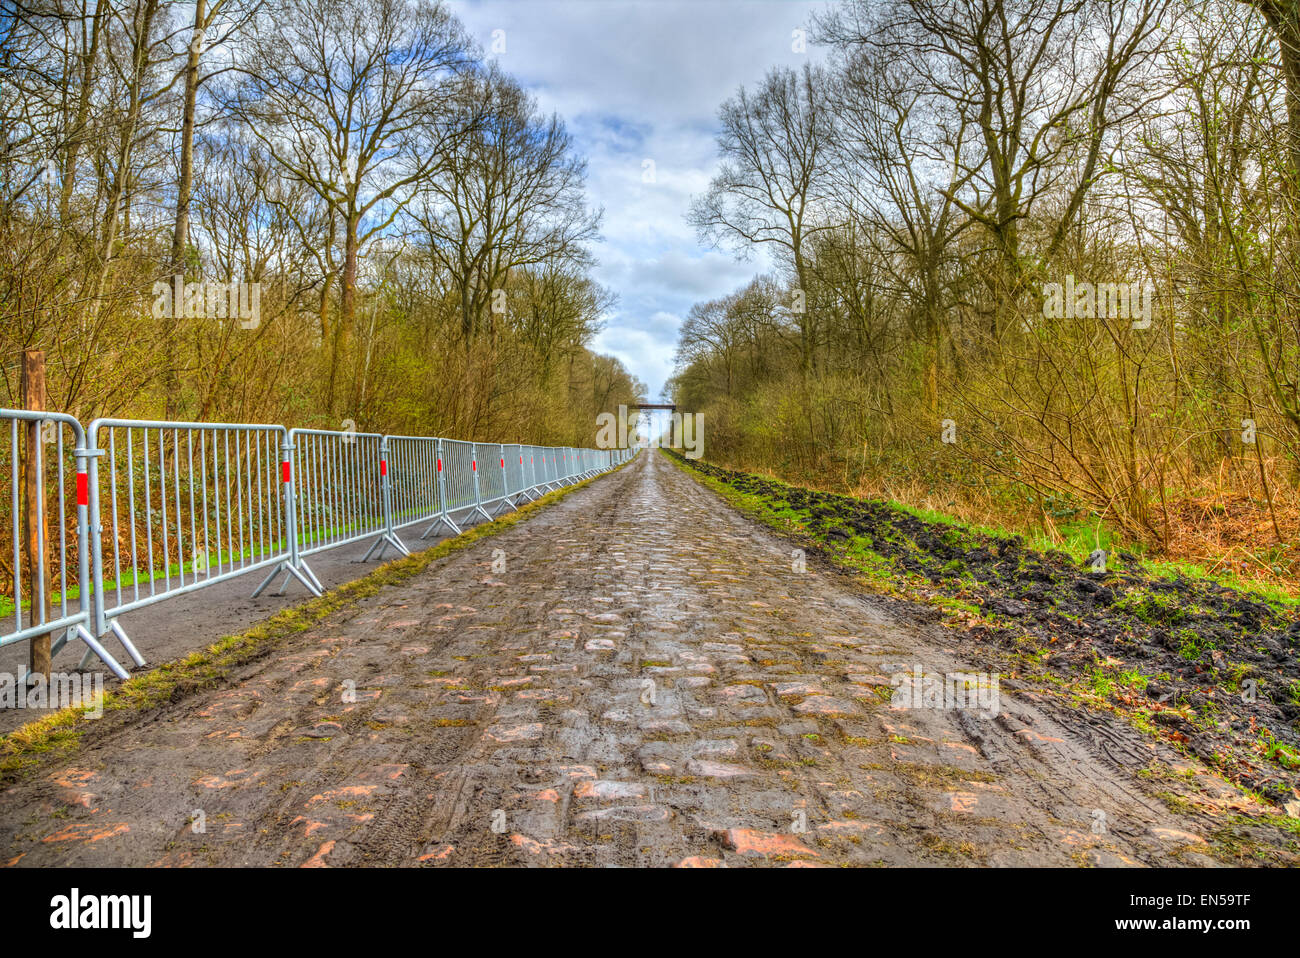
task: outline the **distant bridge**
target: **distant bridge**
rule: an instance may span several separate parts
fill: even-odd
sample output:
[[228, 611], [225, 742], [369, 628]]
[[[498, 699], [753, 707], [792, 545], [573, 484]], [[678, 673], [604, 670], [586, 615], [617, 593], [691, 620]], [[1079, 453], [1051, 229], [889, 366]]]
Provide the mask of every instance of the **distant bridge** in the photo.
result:
[[681, 438], [677, 435], [680, 421], [676, 418], [677, 408], [676, 403], [627, 403], [626, 408], [630, 410], [639, 410], [643, 412], [654, 411], [666, 411], [670, 413], [669, 432], [669, 448], [676, 448]]

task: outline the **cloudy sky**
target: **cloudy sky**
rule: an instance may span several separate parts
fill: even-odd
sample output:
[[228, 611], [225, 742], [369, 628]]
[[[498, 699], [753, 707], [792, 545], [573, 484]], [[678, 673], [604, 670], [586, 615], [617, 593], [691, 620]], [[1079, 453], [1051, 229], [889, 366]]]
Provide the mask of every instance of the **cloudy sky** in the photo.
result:
[[[490, 57], [496, 42], [498, 62], [536, 96], [542, 110], [562, 115], [588, 164], [588, 194], [593, 205], [604, 208], [603, 241], [593, 249], [600, 262], [596, 278], [619, 296], [619, 302], [593, 348], [616, 356], [647, 385], [653, 402], [671, 372], [677, 327], [693, 302], [731, 292], [767, 264], [737, 261], [733, 254], [701, 246], [684, 218], [692, 197], [705, 189], [716, 168], [717, 108], [742, 85], [754, 85], [772, 65], [796, 66], [823, 53], [811, 45], [803, 55], [793, 51], [792, 32], [808, 26], [811, 13], [826, 6], [822, 0], [452, 0], [451, 6]], [[646, 160], [653, 161], [654, 183], [643, 182]]]

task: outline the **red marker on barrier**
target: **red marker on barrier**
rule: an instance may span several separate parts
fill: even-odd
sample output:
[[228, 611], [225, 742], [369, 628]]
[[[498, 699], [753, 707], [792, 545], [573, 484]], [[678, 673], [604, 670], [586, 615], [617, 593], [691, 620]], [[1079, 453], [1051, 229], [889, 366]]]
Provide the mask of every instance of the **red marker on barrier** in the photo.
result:
[[380, 473], [381, 477], [387, 476], [387, 464], [386, 460], [380, 460]]
[[501, 466], [503, 469], [505, 468], [504, 457], [502, 457], [501, 460]]
[[472, 460], [472, 470], [476, 472], [477, 466], [476, 460]]
[[285, 460], [282, 464], [282, 481], [287, 484], [291, 481], [291, 463]]
[[437, 460], [437, 471], [440, 472], [442, 471], [442, 461], [439, 457]]
[[81, 506], [88, 506], [88, 477], [86, 473], [77, 473], [76, 480], [76, 486], [77, 504]]

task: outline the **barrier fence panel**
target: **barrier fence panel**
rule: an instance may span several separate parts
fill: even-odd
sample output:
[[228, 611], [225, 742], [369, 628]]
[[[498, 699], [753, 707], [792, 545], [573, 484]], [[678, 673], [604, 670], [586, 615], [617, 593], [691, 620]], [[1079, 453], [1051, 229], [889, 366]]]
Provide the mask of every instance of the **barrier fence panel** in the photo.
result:
[[460, 535], [461, 529], [450, 517], [448, 490], [448, 481], [451, 477], [450, 463], [447, 458], [448, 452], [446, 441], [438, 437], [435, 441], [435, 482], [438, 492], [439, 511], [436, 519], [419, 538], [427, 538], [439, 525], [446, 524], [453, 534]]
[[479, 467], [478, 471], [480, 492], [480, 505], [484, 507], [497, 503], [496, 515], [512, 505], [507, 497], [505, 469], [504, 448], [501, 444], [489, 443], [479, 443], [477, 447], [479, 459]]
[[527, 484], [525, 476], [524, 457], [525, 447], [519, 444], [508, 444], [503, 447], [503, 456], [505, 464], [507, 494], [513, 505], [527, 492]]
[[535, 487], [540, 495], [550, 491], [549, 464], [549, 448], [538, 446], [536, 450], [536, 466]]
[[522, 482], [521, 489], [521, 494], [527, 497], [531, 500], [537, 498], [535, 471], [533, 460], [534, 447], [530, 445], [520, 445], [520, 469]]
[[386, 436], [387, 454], [387, 469], [391, 491], [392, 527], [396, 529], [411, 523], [439, 519], [443, 514], [440, 486], [440, 440], [434, 437]]
[[[89, 556], [88, 462], [90, 453], [83, 428], [77, 420], [61, 413], [0, 409], [0, 468], [9, 467], [9, 497], [0, 497], [0, 517], [10, 526], [13, 548], [0, 559], [10, 567], [5, 570], [9, 594], [0, 599], [0, 647], [50, 635], [52, 656], [70, 641], [81, 641], [120, 678], [129, 674], [104, 648], [94, 630], [91, 562]], [[23, 506], [33, 502], [34, 524], [29, 524]], [[129, 641], [123, 646], [142, 664]]]
[[373, 555], [381, 559], [390, 545], [403, 555], [409, 556], [410, 552], [397, 534], [394, 516], [392, 482], [389, 465], [390, 453], [390, 437], [382, 436], [380, 443], [379, 461], [380, 503], [384, 526], [383, 534], [375, 540], [367, 551], [362, 561], [367, 561]]
[[99, 533], [91, 536], [92, 576], [98, 588], [94, 609], [97, 635], [115, 634], [139, 665], [144, 663], [117, 621], [119, 615], [279, 562], [287, 552], [286, 527], [277, 484], [276, 466], [285, 431], [281, 426], [114, 419], [93, 420], [87, 434], [93, 453], [90, 460], [88, 505]]
[[521, 466], [523, 477], [523, 489], [522, 494], [530, 500], [535, 500], [541, 496], [539, 477], [538, 458], [538, 447], [531, 445], [523, 445], [521, 449]]
[[282, 594], [291, 578], [296, 578], [315, 595], [323, 594], [323, 587], [304, 557], [375, 535], [404, 553], [406, 548], [389, 530], [384, 507], [382, 435], [378, 434], [308, 429], [289, 430], [281, 461], [284, 508], [290, 519], [289, 554], [263, 581], [252, 595], [258, 596], [281, 571], [286, 575], [277, 594]]
[[553, 447], [543, 447], [544, 459], [546, 464], [545, 479], [547, 486], [552, 489], [559, 488], [559, 471], [556, 453], [558, 451]]
[[469, 509], [468, 515], [479, 514], [490, 521], [491, 517], [481, 506], [478, 481], [478, 467], [475, 444], [458, 440], [444, 439], [442, 467], [444, 475], [443, 487], [445, 492], [444, 507], [449, 518], [454, 513]]
[[[493, 518], [487, 507], [497, 504], [497, 512], [628, 460], [633, 451], [468, 442], [448, 439], [286, 428], [268, 424], [234, 424], [100, 418], [84, 430], [75, 418], [57, 413], [0, 409], [0, 470], [7, 456], [10, 476], [9, 516], [0, 515], [10, 526], [14, 546], [7, 557], [11, 596], [0, 596], [0, 647], [50, 634], [54, 653], [73, 640], [88, 647], [82, 664], [96, 654], [121, 678], [129, 674], [105, 649], [102, 639], [112, 633], [137, 666], [146, 663], [117, 620], [125, 613], [257, 570], [271, 569], [252, 595], [257, 596], [282, 572], [281, 595], [294, 577], [316, 596], [324, 589], [305, 559], [323, 550], [375, 537], [361, 562], [390, 548], [410, 554], [396, 531], [409, 524], [433, 520], [422, 539], [443, 523], [459, 534], [453, 513]], [[36, 530], [27, 530], [22, 514], [29, 483], [35, 491]], [[22, 542], [33, 542], [34, 565]], [[33, 423], [40, 439], [29, 443]]]

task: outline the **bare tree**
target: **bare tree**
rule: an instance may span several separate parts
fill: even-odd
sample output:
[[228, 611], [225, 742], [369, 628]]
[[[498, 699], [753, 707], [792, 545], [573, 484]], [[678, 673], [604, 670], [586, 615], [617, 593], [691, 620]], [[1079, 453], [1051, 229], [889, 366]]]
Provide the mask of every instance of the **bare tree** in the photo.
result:
[[319, 3], [263, 11], [248, 57], [239, 67], [243, 76], [228, 104], [270, 157], [292, 178], [308, 185], [342, 229], [340, 320], [332, 330], [326, 323], [321, 333], [332, 346], [327, 404], [335, 406], [341, 358], [347, 351], [356, 327], [358, 258], [365, 243], [386, 230], [442, 161], [440, 146], [451, 121], [445, 110], [471, 54], [458, 23], [437, 0], [325, 0]]
[[448, 276], [460, 312], [462, 337], [467, 350], [481, 331], [494, 338], [499, 325], [494, 318], [506, 303], [506, 280], [511, 271], [550, 262], [581, 268], [590, 261], [585, 245], [596, 236], [601, 214], [587, 208], [583, 193], [585, 163], [573, 155], [571, 137], [558, 117], [540, 117], [533, 102], [515, 82], [492, 68], [473, 78], [466, 95], [465, 134], [448, 142], [448, 156], [442, 175], [426, 180], [413, 213], [426, 248]]
[[821, 69], [806, 65], [802, 71], [772, 70], [754, 94], [742, 89], [722, 106], [719, 116], [722, 128], [717, 141], [723, 164], [707, 192], [695, 200], [688, 218], [704, 239], [745, 251], [768, 244], [776, 249], [783, 263], [792, 269], [800, 289], [794, 311], [800, 331], [800, 365], [805, 377], [813, 371], [816, 336], [815, 313], [804, 300], [802, 291], [808, 289], [807, 245], [818, 232], [833, 228], [835, 213], [830, 172], [834, 126], [826, 95], [827, 78]]
[[964, 175], [958, 178], [961, 188], [948, 194], [962, 211], [985, 230], [1000, 261], [994, 335], [1012, 318], [1035, 270], [1022, 249], [1021, 234], [1025, 219], [1054, 210], [1036, 259], [1048, 261], [1059, 251], [1091, 187], [1107, 167], [1108, 151], [1115, 147], [1115, 130], [1142, 108], [1145, 97], [1134, 97], [1134, 78], [1159, 47], [1160, 16], [1170, 0], [887, 0], [881, 4], [858, 0], [829, 13], [819, 21], [825, 37], [843, 47], [855, 47], [877, 61], [885, 61], [946, 102], [950, 113], [973, 127], [972, 149], [954, 154]]

